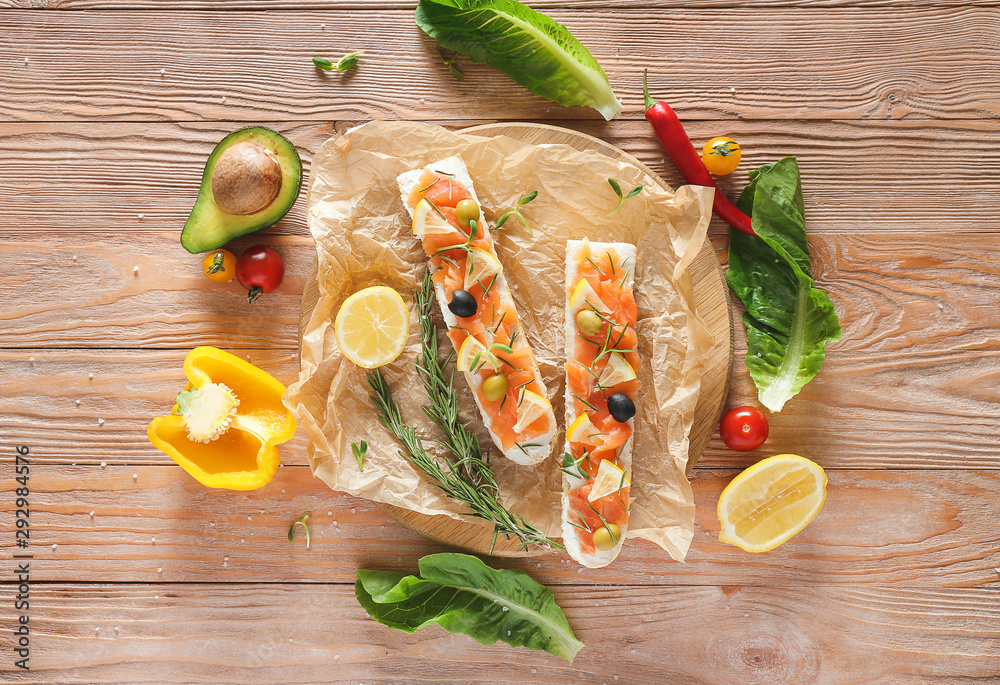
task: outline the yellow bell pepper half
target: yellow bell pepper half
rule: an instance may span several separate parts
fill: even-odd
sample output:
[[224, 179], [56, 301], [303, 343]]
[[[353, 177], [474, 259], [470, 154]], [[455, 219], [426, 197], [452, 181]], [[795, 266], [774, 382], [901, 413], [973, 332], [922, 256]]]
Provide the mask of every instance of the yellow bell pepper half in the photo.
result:
[[[198, 481], [207, 487], [241, 490], [257, 489], [269, 483], [279, 466], [280, 456], [276, 446], [289, 440], [297, 428], [291, 412], [281, 404], [285, 387], [271, 375], [234, 355], [213, 347], [203, 346], [190, 351], [184, 360], [184, 372], [189, 380], [170, 414], [155, 418], [149, 425], [147, 433], [150, 442], [169, 456]], [[210, 437], [195, 441], [190, 435], [198, 436], [207, 423], [214, 427]], [[202, 411], [206, 405], [222, 417]], [[199, 405], [189, 398], [205, 395]]]

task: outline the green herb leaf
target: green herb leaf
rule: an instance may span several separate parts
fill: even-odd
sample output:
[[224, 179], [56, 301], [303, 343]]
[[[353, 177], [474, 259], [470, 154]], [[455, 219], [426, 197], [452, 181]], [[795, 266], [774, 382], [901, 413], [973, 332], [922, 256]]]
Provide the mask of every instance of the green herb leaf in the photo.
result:
[[334, 64], [329, 60], [325, 58], [321, 57], [312, 57], [312, 63], [319, 68], [324, 70], [329, 71], [334, 69]]
[[759, 238], [733, 230], [730, 234], [728, 285], [747, 308], [742, 318], [747, 330], [748, 347], [746, 364], [757, 387], [760, 402], [775, 413], [817, 374], [825, 358], [825, 343], [842, 337], [841, 327], [832, 303], [826, 293], [814, 286], [804, 223], [804, 207], [798, 166], [794, 156], [750, 172], [751, 182], [739, 197], [738, 207], [752, 216], [752, 225]]
[[289, 529], [288, 534], [289, 543], [293, 541], [295, 528], [298, 526], [302, 526], [305, 536], [307, 549], [309, 549], [311, 541], [309, 528], [306, 522], [310, 517], [310, 513], [305, 513], [299, 520], [294, 522]]
[[343, 56], [336, 64], [336, 70], [343, 72], [355, 67], [359, 62], [359, 56], [365, 54], [365, 51], [354, 51]]
[[627, 200], [638, 195], [643, 189], [643, 185], [638, 185], [629, 192], [624, 198], [624, 200]]
[[416, 12], [416, 24], [446, 49], [458, 51], [469, 56], [474, 63], [486, 62], [536, 94], [566, 106], [591, 106], [609, 120], [621, 111], [621, 105], [611, 89], [606, 74], [591, 54], [566, 28], [550, 18], [514, 0], [419, 0]]
[[364, 457], [367, 452], [368, 446], [366, 441], [362, 440], [359, 444], [355, 442], [351, 442], [352, 451], [359, 465], [359, 470], [363, 472], [364, 464]]
[[535, 199], [538, 195], [538, 191], [531, 191], [529, 194], [523, 197], [518, 201], [517, 205], [522, 206], [529, 203]]
[[486, 645], [502, 641], [510, 645], [545, 651], [571, 662], [584, 645], [576, 639], [563, 612], [556, 603], [553, 593], [522, 570], [492, 569], [476, 557], [455, 553], [442, 553], [425, 556], [418, 562], [420, 576], [408, 576], [400, 572], [358, 569], [355, 588], [357, 599], [370, 616], [384, 625], [409, 633], [434, 623], [451, 632], [465, 634]]
[[607, 181], [614, 191], [616, 195], [620, 198], [622, 198], [622, 192], [621, 188], [619, 184], [616, 180], [612, 178], [608, 178]]

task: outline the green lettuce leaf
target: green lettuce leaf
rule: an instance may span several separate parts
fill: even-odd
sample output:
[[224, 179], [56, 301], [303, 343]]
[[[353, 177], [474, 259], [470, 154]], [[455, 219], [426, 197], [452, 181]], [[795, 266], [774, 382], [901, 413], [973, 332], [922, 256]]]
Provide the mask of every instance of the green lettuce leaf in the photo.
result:
[[742, 319], [747, 331], [748, 345], [746, 364], [757, 387], [760, 403], [775, 413], [817, 374], [825, 358], [825, 342], [840, 339], [842, 332], [834, 307], [826, 293], [815, 287], [806, 238], [802, 192], [798, 166], [793, 156], [750, 172], [751, 181], [738, 200], [737, 206], [751, 217], [757, 238], [735, 230], [730, 232], [728, 284], [747, 309]]
[[619, 113], [622, 107], [611, 88], [606, 74], [591, 54], [566, 28], [550, 18], [514, 0], [420, 0], [416, 10], [416, 24], [443, 47], [469, 56], [473, 62], [486, 62], [532, 92], [566, 106], [580, 105], [594, 108], [608, 120]]
[[511, 645], [546, 651], [572, 662], [583, 644], [576, 639], [563, 612], [556, 603], [552, 592], [521, 570], [494, 570], [475, 557], [456, 553], [441, 553], [423, 557], [418, 563], [422, 578], [397, 572], [359, 569], [356, 575], [356, 595], [359, 602], [372, 618], [387, 626], [410, 633], [422, 627], [436, 623], [448, 631], [465, 634], [486, 645], [501, 641]]

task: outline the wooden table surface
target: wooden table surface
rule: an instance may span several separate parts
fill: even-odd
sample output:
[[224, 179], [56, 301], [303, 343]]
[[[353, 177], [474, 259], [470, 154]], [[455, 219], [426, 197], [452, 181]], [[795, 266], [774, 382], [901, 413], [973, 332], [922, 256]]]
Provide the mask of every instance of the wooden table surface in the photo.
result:
[[[570, 28], [601, 62], [626, 109], [612, 122], [537, 98], [486, 67], [458, 60], [466, 81], [454, 81], [413, 21], [413, 3], [371, 0], [0, 0], [0, 681], [22, 683], [642, 683], [647, 684], [1000, 683], [1000, 288], [1000, 9], [996, 0], [757, 0], [548, 0], [532, 3]], [[198, 484], [146, 441], [145, 425], [172, 404], [186, 351], [203, 343], [234, 351], [289, 383], [297, 374], [296, 335], [300, 298], [314, 251], [301, 198], [284, 221], [235, 245], [272, 244], [286, 258], [287, 276], [280, 290], [249, 306], [237, 285], [214, 286], [177, 241], [209, 151], [229, 130], [260, 122], [286, 134], [305, 160], [335, 131], [372, 118], [423, 120], [454, 128], [492, 121], [546, 121], [600, 137], [645, 161], [674, 186], [682, 181], [642, 119], [641, 75], [649, 66], [651, 91], [673, 103], [695, 141], [727, 133], [744, 144], [744, 163], [724, 187], [734, 197], [752, 167], [791, 154], [800, 160], [815, 273], [834, 301], [844, 329], [819, 376], [771, 420], [771, 438], [758, 453], [734, 454], [715, 437], [691, 477], [698, 509], [694, 540], [685, 564], [638, 540], [605, 570], [583, 570], [562, 555], [497, 563], [525, 570], [552, 589], [585, 647], [573, 665], [543, 653], [478, 643], [433, 627], [409, 636], [371, 621], [353, 598], [356, 567], [415, 570], [418, 557], [444, 549], [399, 526], [369, 502], [330, 490], [309, 472], [302, 433], [281, 448], [284, 465], [267, 488], [250, 492], [211, 491]], [[808, 455], [828, 470], [830, 495], [818, 519], [791, 542], [757, 556], [717, 542], [716, 497], [734, 475], [763, 456], [785, 452]], [[15, 447], [30, 447], [30, 549], [15, 546]], [[738, 323], [730, 407], [754, 401], [755, 391], [742, 361], [746, 339]], [[367, 49], [358, 69], [346, 75], [319, 73], [309, 58]], [[19, 609], [16, 554], [30, 553], [30, 609]], [[286, 541], [287, 528], [305, 512], [312, 512], [312, 549]], [[22, 614], [30, 627], [30, 671], [17, 668], [15, 629]], [[714, 219], [709, 235], [724, 262], [728, 229]]]

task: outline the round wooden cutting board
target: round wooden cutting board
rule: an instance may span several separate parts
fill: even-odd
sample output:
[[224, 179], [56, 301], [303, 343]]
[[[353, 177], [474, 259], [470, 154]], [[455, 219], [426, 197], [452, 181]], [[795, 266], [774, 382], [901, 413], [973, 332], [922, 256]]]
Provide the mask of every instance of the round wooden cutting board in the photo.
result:
[[[712, 332], [717, 342], [708, 359], [690, 437], [689, 472], [705, 449], [714, 432], [727, 396], [733, 357], [733, 338], [731, 304], [723, 276], [711, 244], [706, 241], [690, 268], [694, 290], [696, 310]], [[535, 556], [546, 553], [542, 550], [519, 548], [515, 541], [499, 538], [491, 553], [492, 527], [470, 521], [456, 520], [446, 516], [431, 516], [380, 503], [375, 503], [402, 524], [432, 540], [477, 553], [508, 557]], [[496, 123], [467, 128], [461, 131], [481, 136], [506, 136], [529, 144], [562, 143], [579, 150], [595, 150], [615, 160], [624, 161], [637, 167], [668, 189], [655, 173], [640, 161], [603, 140], [571, 130], [550, 125], [521, 123]], [[300, 338], [318, 299], [315, 260], [308, 276], [303, 296], [299, 327]]]

